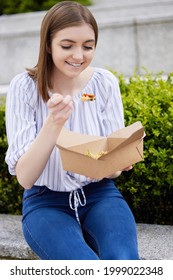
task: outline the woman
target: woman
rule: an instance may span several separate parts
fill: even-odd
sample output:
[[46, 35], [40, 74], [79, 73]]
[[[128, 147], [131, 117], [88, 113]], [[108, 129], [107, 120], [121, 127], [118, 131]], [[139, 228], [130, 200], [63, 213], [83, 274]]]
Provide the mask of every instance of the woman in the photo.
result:
[[[121, 171], [100, 180], [90, 178], [63, 170], [59, 151], [56, 147], [56, 141], [63, 127], [84, 134], [106, 136], [112, 132], [124, 127], [123, 108], [118, 83], [113, 74], [104, 69], [91, 67], [90, 64], [94, 56], [98, 37], [98, 29], [96, 21], [90, 11], [85, 7], [75, 2], [65, 1], [57, 4], [48, 11], [43, 20], [40, 35], [40, 50], [37, 66], [18, 75], [12, 80], [7, 97], [6, 110], [6, 118], [7, 134], [9, 146], [7, 151], [6, 160], [11, 174], [17, 176], [18, 181], [24, 189], [23, 204], [23, 221], [22, 221], [24, 237], [32, 249], [41, 259], [74, 260], [139, 259], [137, 245], [136, 227], [133, 215], [121, 194], [115, 186], [112, 179], [120, 175]], [[91, 102], [81, 102], [82, 93], [93, 93], [96, 99]]]

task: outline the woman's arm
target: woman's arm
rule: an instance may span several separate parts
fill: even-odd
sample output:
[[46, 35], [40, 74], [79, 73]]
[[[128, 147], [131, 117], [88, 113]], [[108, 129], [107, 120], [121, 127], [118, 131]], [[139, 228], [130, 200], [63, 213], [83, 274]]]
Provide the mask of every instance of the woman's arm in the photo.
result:
[[58, 137], [64, 124], [71, 114], [72, 110], [72, 101], [70, 96], [63, 97], [62, 95], [58, 94], [54, 94], [50, 99], [47, 104], [49, 109], [49, 115], [46, 120], [41, 129], [35, 140], [25, 154], [20, 157], [16, 165], [16, 175], [19, 182], [24, 188], [28, 189], [32, 187], [35, 182], [41, 174], [47, 162], [56, 143]]

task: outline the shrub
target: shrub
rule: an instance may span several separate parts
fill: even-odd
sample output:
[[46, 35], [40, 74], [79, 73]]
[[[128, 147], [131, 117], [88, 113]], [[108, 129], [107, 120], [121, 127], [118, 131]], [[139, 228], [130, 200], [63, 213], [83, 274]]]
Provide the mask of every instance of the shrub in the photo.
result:
[[[5, 14], [10, 14], [23, 13], [30, 12], [47, 10], [53, 6], [55, 4], [59, 2], [61, 2], [64, 0], [15, 0], [17, 1], [11, 0], [1, 0], [0, 5], [0, 15]], [[89, 0], [74, 0], [84, 5], [91, 5], [93, 1]]]
[[7, 142], [5, 126], [5, 100], [1, 98], [0, 103], [0, 151], [1, 149], [0, 158], [0, 213], [20, 214], [21, 212], [21, 203], [23, 190], [19, 185], [17, 182], [16, 177], [12, 176], [9, 174], [7, 166], [4, 160], [6, 151], [7, 149]]
[[123, 75], [118, 75], [114, 71], [114, 74], [118, 76], [123, 100], [125, 115], [125, 124], [128, 125], [136, 121], [141, 121], [144, 127], [147, 136], [144, 139], [144, 161], [136, 164], [131, 171], [123, 173], [115, 182], [127, 200], [136, 218], [137, 222], [168, 224], [173, 224], [173, 167], [173, 138], [172, 140], [173, 132], [173, 72], [164, 80], [161, 73], [154, 75], [146, 71], [143, 77], [141, 77], [135, 74], [127, 81]]

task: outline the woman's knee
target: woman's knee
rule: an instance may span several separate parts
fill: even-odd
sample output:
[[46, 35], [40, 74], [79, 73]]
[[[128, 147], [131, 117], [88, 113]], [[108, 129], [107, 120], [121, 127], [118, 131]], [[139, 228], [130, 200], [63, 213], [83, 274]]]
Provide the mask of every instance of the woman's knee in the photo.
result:
[[137, 260], [139, 259], [138, 250], [138, 246], [135, 238], [132, 238], [129, 240], [126, 239], [122, 241], [123, 240], [118, 240], [118, 238], [114, 239], [114, 240], [110, 238], [108, 242], [105, 241], [103, 245], [103, 246], [100, 247], [100, 258], [106, 260]]

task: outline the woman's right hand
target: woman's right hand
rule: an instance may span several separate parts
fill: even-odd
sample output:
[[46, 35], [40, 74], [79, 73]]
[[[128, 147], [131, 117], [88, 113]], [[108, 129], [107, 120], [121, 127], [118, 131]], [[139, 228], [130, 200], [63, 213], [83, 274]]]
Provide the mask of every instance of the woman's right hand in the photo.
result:
[[38, 134], [34, 141], [27, 151], [20, 157], [16, 165], [16, 172], [17, 178], [20, 184], [26, 189], [30, 189], [39, 177], [45, 167], [54, 147], [56, 143], [56, 140], [64, 124], [71, 114], [72, 112], [72, 100], [71, 96], [64, 97], [59, 94], [54, 94], [48, 101], [47, 103], [49, 111], [49, 115]]
[[49, 111], [49, 115], [51, 119], [52, 122], [57, 126], [63, 126], [64, 124], [70, 116], [72, 112], [73, 108], [73, 105], [72, 98], [70, 95], [66, 95], [64, 98], [61, 94], [55, 93], [54, 93], [48, 101], [47, 104]]

